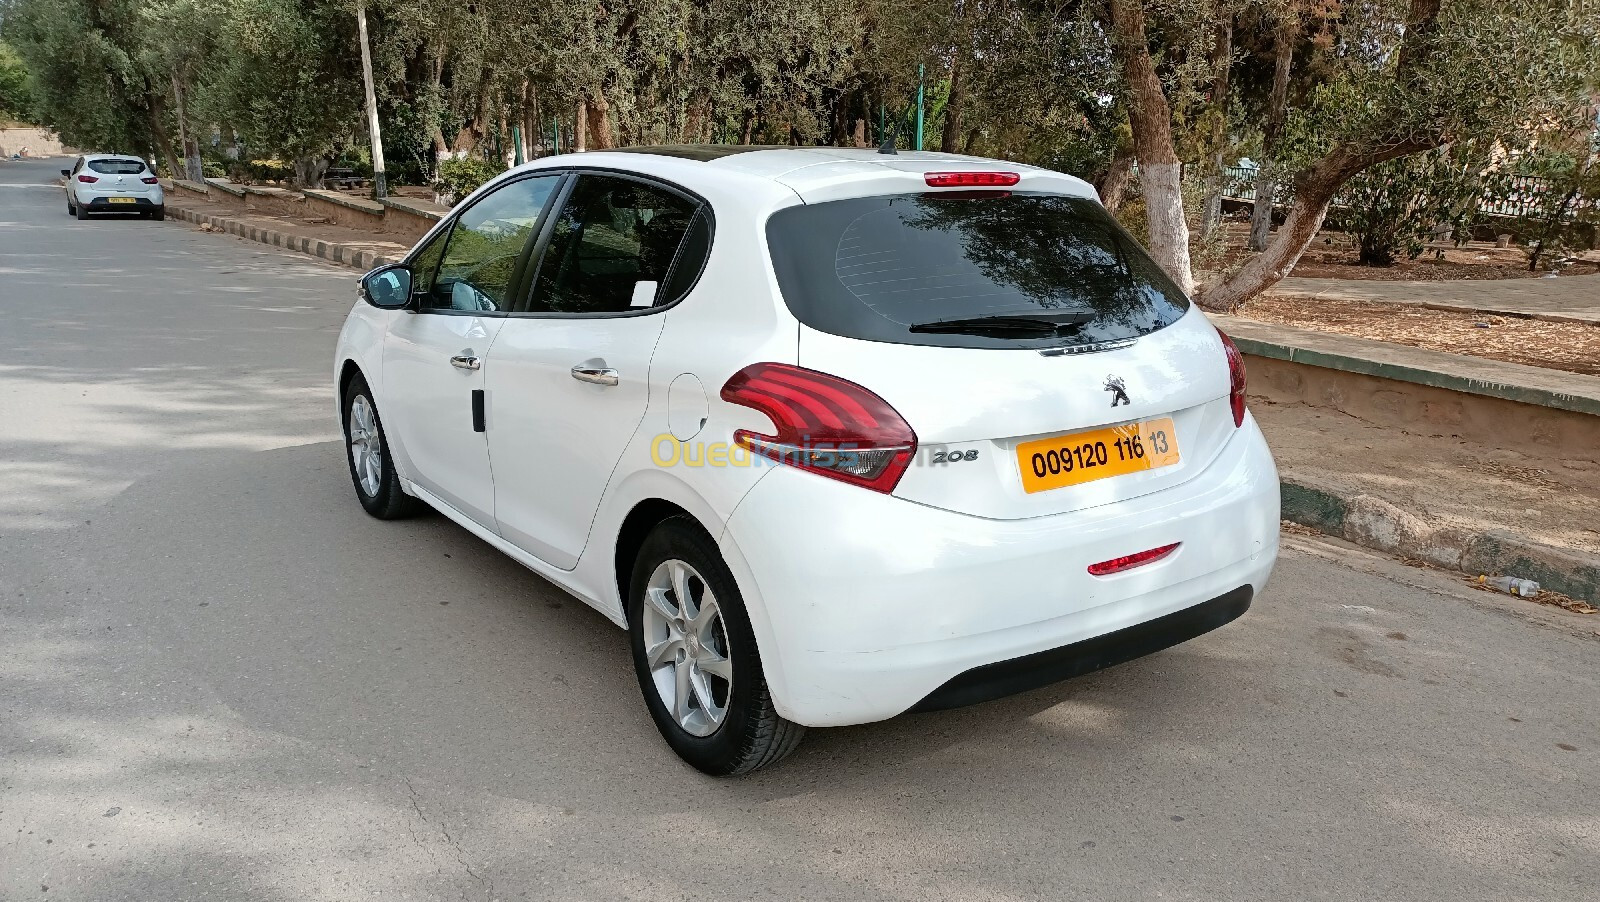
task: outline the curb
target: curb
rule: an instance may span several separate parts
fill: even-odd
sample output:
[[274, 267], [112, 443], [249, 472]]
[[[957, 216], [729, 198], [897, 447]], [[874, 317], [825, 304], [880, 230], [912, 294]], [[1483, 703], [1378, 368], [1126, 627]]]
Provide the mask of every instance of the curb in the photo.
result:
[[215, 230], [249, 240], [315, 257], [364, 271], [390, 263], [399, 262], [400, 258], [377, 253], [373, 251], [337, 242], [332, 242], [246, 224], [228, 217], [202, 214], [169, 203], [167, 203], [167, 216], [200, 225], [209, 225]]
[[1425, 561], [1439, 567], [1469, 574], [1506, 574], [1535, 580], [1544, 588], [1591, 603], [1600, 602], [1600, 555], [1542, 544], [1503, 530], [1473, 531], [1457, 527], [1431, 525], [1416, 515], [1374, 496], [1351, 492], [1301, 476], [1280, 477], [1282, 518], [1371, 549]]

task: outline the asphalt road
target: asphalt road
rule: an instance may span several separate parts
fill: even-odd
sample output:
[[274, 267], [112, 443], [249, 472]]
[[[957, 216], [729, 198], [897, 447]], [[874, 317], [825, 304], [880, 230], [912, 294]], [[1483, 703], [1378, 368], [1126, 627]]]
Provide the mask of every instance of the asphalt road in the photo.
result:
[[1270, 589], [1242, 621], [1183, 646], [1077, 681], [967, 709], [811, 734], [793, 759], [749, 779], [712, 781], [679, 764], [657, 736], [638, 695], [621, 632], [438, 515], [392, 525], [367, 518], [352, 497], [331, 405], [329, 363], [337, 328], [353, 299], [353, 272], [171, 222], [72, 220], [47, 180], [59, 162], [0, 163], [0, 899], [105, 900], [581, 899], [1592, 900], [1600, 893], [1600, 622], [1502, 598], [1341, 545], [1291, 537]]

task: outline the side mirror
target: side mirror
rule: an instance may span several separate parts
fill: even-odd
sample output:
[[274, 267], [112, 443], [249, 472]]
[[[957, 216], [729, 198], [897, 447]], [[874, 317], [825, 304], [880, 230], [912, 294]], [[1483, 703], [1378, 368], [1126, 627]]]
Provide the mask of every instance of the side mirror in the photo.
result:
[[408, 268], [401, 264], [394, 264], [373, 270], [361, 278], [359, 295], [368, 303], [381, 309], [401, 309], [407, 307], [411, 300], [412, 276]]
[[61, 169], [60, 171], [62, 176], [66, 176], [70, 177], [71, 173], [71, 169]]

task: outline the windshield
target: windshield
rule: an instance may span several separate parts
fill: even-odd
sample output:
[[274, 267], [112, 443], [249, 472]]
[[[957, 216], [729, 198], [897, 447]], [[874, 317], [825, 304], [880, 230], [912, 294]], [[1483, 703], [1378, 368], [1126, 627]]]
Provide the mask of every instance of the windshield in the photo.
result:
[[[818, 330], [848, 337], [897, 343], [980, 348], [1041, 348], [1094, 343], [1141, 336], [1178, 320], [1190, 302], [1127, 232], [1095, 200], [1069, 196], [986, 191], [869, 197], [792, 207], [773, 214], [767, 225], [770, 253], [784, 299], [799, 320]], [[1030, 323], [1018, 317], [1059, 321], [1060, 328]]]

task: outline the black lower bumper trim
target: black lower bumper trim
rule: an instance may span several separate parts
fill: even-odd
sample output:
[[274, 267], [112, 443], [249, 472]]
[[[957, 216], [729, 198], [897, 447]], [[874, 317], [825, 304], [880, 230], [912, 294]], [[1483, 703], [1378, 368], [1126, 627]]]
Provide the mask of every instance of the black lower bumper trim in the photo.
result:
[[146, 211], [158, 208], [160, 206], [143, 197], [134, 198], [132, 202], [116, 202], [104, 197], [100, 197], [91, 200], [86, 206], [90, 210], [108, 212], [119, 211]]
[[1143, 623], [1055, 649], [977, 667], [955, 676], [912, 707], [911, 711], [932, 711], [964, 706], [1023, 692], [1122, 663], [1182, 643], [1233, 621], [1249, 610], [1254, 588], [1245, 585], [1203, 603]]

